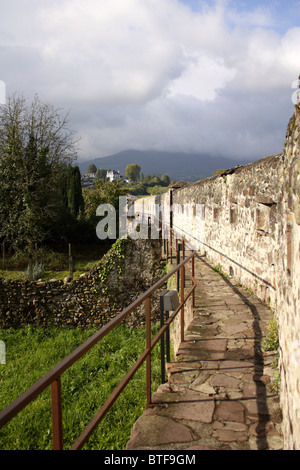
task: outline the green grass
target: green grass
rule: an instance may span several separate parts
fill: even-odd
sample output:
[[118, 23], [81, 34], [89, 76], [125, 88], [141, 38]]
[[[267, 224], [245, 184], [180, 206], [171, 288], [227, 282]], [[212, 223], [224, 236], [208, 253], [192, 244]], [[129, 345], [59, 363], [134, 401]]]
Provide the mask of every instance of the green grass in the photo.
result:
[[[53, 279], [61, 280], [69, 276], [69, 269], [64, 269], [64, 267], [68, 266], [68, 261], [66, 260], [64, 266], [57, 267], [55, 270], [45, 264], [44, 268], [45, 268], [42, 274], [37, 277], [45, 281]], [[73, 273], [73, 279], [78, 279], [81, 274], [89, 272], [93, 267], [99, 263], [100, 259], [99, 258], [92, 261], [87, 259], [74, 260]], [[25, 280], [28, 276], [27, 269], [24, 268], [23, 272], [19, 269], [0, 269], [0, 277], [11, 280]]]
[[[62, 375], [63, 423], [64, 449], [69, 449], [85, 428], [120, 381], [135, 362], [145, 345], [145, 330], [141, 328], [132, 330], [124, 326], [119, 326], [104, 338], [81, 359]], [[63, 329], [45, 329], [28, 326], [18, 330], [0, 330], [0, 340], [4, 341], [6, 346], [6, 364], [0, 366], [0, 409], [4, 408], [95, 332], [95, 330]], [[146, 405], [146, 388], [145, 368], [143, 364], [84, 447], [90, 450], [123, 450], [129, 439], [131, 430], [136, 420], [142, 413]], [[49, 387], [37, 398], [0, 430], [0, 450], [52, 450], [51, 398]], [[160, 367], [159, 362], [159, 351], [157, 346], [153, 354], [152, 365], [153, 392], [159, 384]]]
[[[33, 264], [38, 263], [44, 267], [44, 272], [38, 277], [45, 281], [52, 279], [62, 280], [69, 275], [69, 260], [68, 251], [65, 246], [64, 249], [58, 247], [54, 248], [46, 247], [41, 247], [34, 254]], [[72, 247], [73, 261], [73, 279], [77, 279], [80, 275], [89, 271], [98, 263], [111, 245], [99, 243], [88, 246], [84, 245], [76, 245]], [[23, 280], [27, 278], [28, 256], [24, 253], [19, 252], [14, 254], [6, 254], [4, 270], [2, 260], [0, 263], [0, 277], [11, 280]]]

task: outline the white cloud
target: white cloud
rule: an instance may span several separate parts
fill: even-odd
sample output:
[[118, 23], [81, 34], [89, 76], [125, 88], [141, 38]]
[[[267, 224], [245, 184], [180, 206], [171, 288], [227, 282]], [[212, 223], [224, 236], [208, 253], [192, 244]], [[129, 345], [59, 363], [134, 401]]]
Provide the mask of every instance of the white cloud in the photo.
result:
[[211, 57], [204, 54], [193, 57], [190, 58], [189, 63], [180, 77], [171, 82], [169, 88], [170, 96], [182, 95], [191, 96], [200, 100], [215, 100], [217, 95], [217, 90], [225, 87], [227, 83], [234, 78], [236, 71], [225, 66], [223, 59], [218, 57]]
[[275, 29], [278, 22], [274, 8], [255, 4], [247, 12], [238, 6], [240, 2], [218, 0], [215, 4], [199, 2], [197, 12], [177, 0], [42, 0], [12, 0], [8, 2], [0, 0], [0, 47], [1, 79], [6, 82], [9, 93], [19, 90], [28, 95], [38, 92], [42, 99], [62, 108], [71, 109], [72, 124], [82, 137], [82, 158], [98, 157], [128, 148], [158, 148], [168, 150], [210, 151], [214, 153], [235, 154], [245, 158], [279, 150], [289, 116], [292, 112], [292, 82], [299, 76], [300, 27], [289, 28], [283, 33]]
[[180, 47], [172, 41], [159, 25], [162, 14], [160, 4], [154, 0], [150, 0], [143, 3], [136, 0], [101, 2], [94, 0], [87, 2], [73, 0], [65, 2], [56, 9], [52, 7], [39, 13], [39, 19], [43, 26], [44, 35], [41, 45], [41, 55], [45, 63], [53, 65], [68, 80], [63, 83], [56, 74], [53, 75], [56, 82], [52, 89], [56, 96], [73, 98], [77, 94], [78, 100], [98, 100], [104, 103], [120, 103], [145, 102], [160, 94], [170, 78], [179, 72], [178, 57], [181, 53]]

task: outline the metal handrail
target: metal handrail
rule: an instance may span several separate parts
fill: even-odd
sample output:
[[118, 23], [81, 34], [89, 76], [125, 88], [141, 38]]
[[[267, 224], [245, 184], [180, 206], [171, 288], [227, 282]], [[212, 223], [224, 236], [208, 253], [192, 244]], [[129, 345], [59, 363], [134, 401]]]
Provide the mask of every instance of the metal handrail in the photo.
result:
[[[177, 315], [181, 310], [181, 339], [183, 342], [184, 336], [184, 306], [189, 297], [193, 294], [196, 286], [194, 274], [194, 258], [197, 251], [193, 251], [188, 257], [184, 259], [166, 275], [158, 281], [121, 312], [70, 354], [22, 394], [0, 412], [0, 428], [6, 424], [49, 386], [51, 386], [52, 414], [53, 444], [53, 450], [63, 450], [63, 442], [62, 412], [61, 389], [61, 375], [114, 328], [118, 325], [132, 312], [145, 301], [146, 315], [146, 347], [134, 365], [111, 394], [99, 411], [80, 436], [72, 446], [71, 450], [80, 450], [89, 438], [133, 376], [145, 360], [146, 362], [146, 382], [147, 406], [151, 405], [151, 351]], [[180, 305], [169, 318], [153, 339], [151, 339], [151, 295], [171, 278], [179, 270], [181, 274], [181, 294]], [[185, 296], [184, 290], [185, 265], [191, 260], [192, 262], [192, 287]]]

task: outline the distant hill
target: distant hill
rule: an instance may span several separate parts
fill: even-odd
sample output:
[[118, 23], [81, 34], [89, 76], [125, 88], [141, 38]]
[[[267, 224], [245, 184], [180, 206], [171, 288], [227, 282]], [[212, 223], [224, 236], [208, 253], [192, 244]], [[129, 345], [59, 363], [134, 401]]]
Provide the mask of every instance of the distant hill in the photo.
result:
[[193, 182], [212, 175], [216, 171], [221, 168], [226, 170], [242, 163], [236, 160], [223, 157], [213, 157], [207, 154], [195, 154], [177, 153], [154, 151], [147, 151], [127, 150], [106, 157], [102, 157], [87, 161], [78, 161], [81, 173], [85, 173], [90, 163], [94, 163], [97, 168], [110, 169], [118, 170], [124, 177], [127, 164], [136, 163], [141, 166], [141, 171], [144, 175], [151, 174], [155, 174], [159, 176], [166, 174], [178, 181], [182, 180], [189, 182]]

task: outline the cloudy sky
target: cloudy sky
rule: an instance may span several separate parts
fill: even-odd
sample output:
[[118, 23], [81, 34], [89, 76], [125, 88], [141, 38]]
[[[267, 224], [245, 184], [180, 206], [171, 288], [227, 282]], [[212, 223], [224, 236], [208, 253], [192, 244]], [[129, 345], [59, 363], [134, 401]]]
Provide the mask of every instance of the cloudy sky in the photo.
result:
[[5, 82], [7, 95], [20, 92], [30, 99], [36, 92], [41, 100], [70, 112], [70, 126], [81, 138], [79, 156], [81, 160], [106, 156], [126, 149], [200, 152], [233, 157], [245, 162], [282, 151], [286, 129], [294, 108], [292, 98], [300, 71], [300, 0], [294, 0], [240, 0], [0, 0], [0, 92], [0, 99]]

